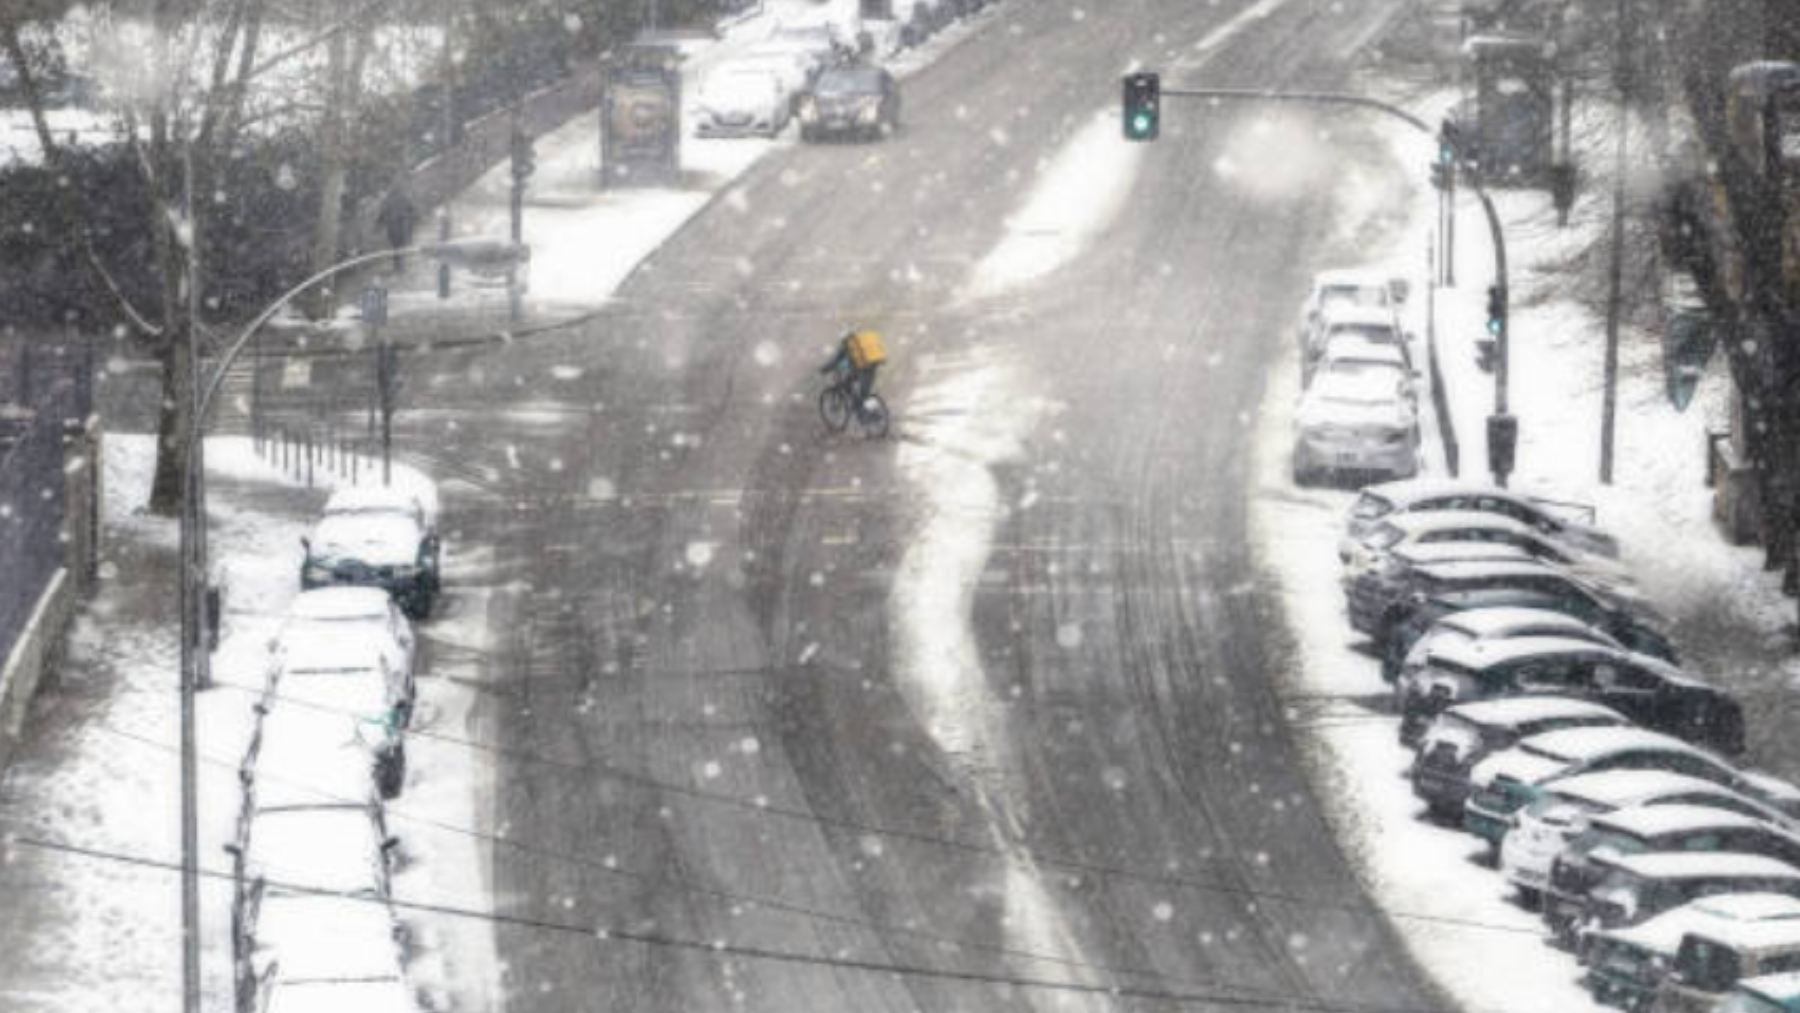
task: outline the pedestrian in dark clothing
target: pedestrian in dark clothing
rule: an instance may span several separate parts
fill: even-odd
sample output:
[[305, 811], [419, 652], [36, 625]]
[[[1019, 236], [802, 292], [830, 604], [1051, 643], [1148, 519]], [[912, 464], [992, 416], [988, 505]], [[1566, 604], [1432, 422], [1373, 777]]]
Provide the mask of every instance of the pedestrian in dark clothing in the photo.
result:
[[384, 230], [391, 248], [395, 251], [393, 257], [394, 269], [397, 274], [404, 269], [404, 255], [399, 251], [411, 245], [418, 216], [418, 212], [409, 195], [404, 183], [399, 183], [389, 190], [380, 206], [377, 220]]

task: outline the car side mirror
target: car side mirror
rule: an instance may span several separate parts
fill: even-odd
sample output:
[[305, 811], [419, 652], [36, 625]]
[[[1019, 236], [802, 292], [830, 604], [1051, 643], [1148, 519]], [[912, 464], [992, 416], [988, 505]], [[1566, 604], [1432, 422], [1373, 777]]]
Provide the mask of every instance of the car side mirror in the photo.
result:
[[394, 850], [398, 848], [401, 840], [396, 836], [390, 835], [381, 842], [380, 848], [384, 855], [391, 855]]
[[243, 854], [243, 848], [238, 844], [234, 842], [229, 842], [222, 845], [222, 850], [229, 855], [235, 858], [240, 858]]
[[310, 540], [308, 536], [303, 535], [299, 539], [304, 551], [310, 554]]

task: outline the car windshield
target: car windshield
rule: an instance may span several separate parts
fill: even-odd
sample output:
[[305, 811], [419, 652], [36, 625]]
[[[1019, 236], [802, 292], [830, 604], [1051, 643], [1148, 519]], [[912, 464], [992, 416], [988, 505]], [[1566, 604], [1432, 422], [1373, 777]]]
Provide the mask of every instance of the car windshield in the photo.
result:
[[822, 97], [838, 97], [856, 95], [872, 95], [879, 94], [881, 90], [881, 78], [875, 71], [828, 71], [820, 77], [815, 87], [815, 92]]
[[1649, 843], [1642, 837], [1613, 828], [1602, 826], [1590, 826], [1568, 845], [1578, 853], [1585, 854], [1604, 848], [1625, 855], [1640, 853], [1649, 849]]
[[1398, 339], [1392, 328], [1383, 325], [1361, 324], [1336, 324], [1331, 327], [1329, 332], [1332, 337], [1342, 336], [1351, 336], [1372, 342], [1393, 345], [1398, 344]]
[[1388, 293], [1384, 287], [1364, 285], [1328, 285], [1321, 289], [1320, 300], [1322, 306], [1346, 305], [1382, 308], [1388, 306]]

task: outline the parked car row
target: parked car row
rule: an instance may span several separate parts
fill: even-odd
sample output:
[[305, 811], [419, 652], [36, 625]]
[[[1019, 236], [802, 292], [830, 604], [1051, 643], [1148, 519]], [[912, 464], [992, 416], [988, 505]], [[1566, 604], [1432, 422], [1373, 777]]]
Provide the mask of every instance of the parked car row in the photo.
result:
[[1405, 282], [1364, 272], [1339, 270], [1318, 274], [1303, 307], [1298, 335], [1301, 351], [1303, 392], [1296, 410], [1291, 473], [1296, 484], [1310, 484], [1322, 477], [1379, 476], [1391, 479], [1411, 477], [1418, 471], [1420, 442], [1417, 379], [1408, 338], [1400, 324], [1399, 310], [1404, 300]]
[[1351, 508], [1340, 550], [1350, 624], [1373, 640], [1394, 689], [1400, 740], [1414, 751], [1406, 776], [1431, 817], [1480, 838], [1518, 902], [1541, 913], [1550, 939], [1578, 954], [1595, 999], [1629, 1009], [1680, 1012], [1800, 1009], [1800, 912], [1800, 787], [1733, 762], [1744, 746], [1742, 709], [1728, 693], [1682, 669], [1659, 616], [1637, 595], [1615, 540], [1593, 527], [1592, 512], [1477, 484], [1416, 480], [1365, 487]]
[[270, 643], [256, 728], [241, 769], [242, 804], [234, 843], [234, 975], [240, 1008], [263, 1013], [315, 1013], [351, 1009], [383, 1013], [417, 1013], [420, 1009], [404, 966], [404, 931], [392, 908], [390, 879], [399, 841], [388, 832], [384, 802], [401, 794], [406, 776], [405, 733], [415, 710], [416, 637], [408, 616], [426, 616], [437, 591], [438, 543], [432, 511], [415, 497], [383, 489], [351, 489], [334, 494], [308, 540], [300, 590]]

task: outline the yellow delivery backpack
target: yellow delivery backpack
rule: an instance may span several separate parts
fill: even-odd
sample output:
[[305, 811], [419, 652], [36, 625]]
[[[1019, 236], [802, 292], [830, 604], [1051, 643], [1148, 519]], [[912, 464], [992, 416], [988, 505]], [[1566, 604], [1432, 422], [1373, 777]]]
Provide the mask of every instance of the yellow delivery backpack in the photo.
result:
[[849, 352], [853, 365], [858, 369], [864, 369], [885, 362], [886, 358], [885, 348], [881, 336], [877, 332], [870, 330], [853, 332], [849, 339]]

